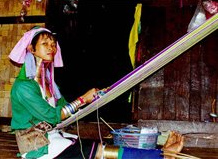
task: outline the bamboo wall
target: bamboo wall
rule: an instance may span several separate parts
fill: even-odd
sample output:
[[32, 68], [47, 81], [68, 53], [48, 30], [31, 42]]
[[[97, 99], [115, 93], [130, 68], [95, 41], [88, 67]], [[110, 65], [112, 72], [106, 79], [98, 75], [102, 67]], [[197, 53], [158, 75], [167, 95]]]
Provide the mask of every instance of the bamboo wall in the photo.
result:
[[[20, 67], [13, 65], [10, 61], [8, 57], [9, 54], [12, 49], [25, 32], [31, 28], [36, 25], [44, 26], [46, 24], [42, 23], [27, 23], [23, 22], [17, 23], [17, 21], [12, 22], [14, 23], [6, 24], [7, 23], [2, 24], [0, 19], [0, 116], [1, 117], [11, 117], [10, 91], [13, 83], [16, 77], [19, 72]], [[20, 18], [20, 11], [22, 7], [21, 1], [15, 0], [1, 0], [0, 3], [0, 18], [4, 18], [4, 20], [11, 19], [16, 19]], [[32, 1], [30, 7], [27, 7], [27, 16], [44, 16], [45, 14], [46, 1], [43, 0], [42, 2]]]

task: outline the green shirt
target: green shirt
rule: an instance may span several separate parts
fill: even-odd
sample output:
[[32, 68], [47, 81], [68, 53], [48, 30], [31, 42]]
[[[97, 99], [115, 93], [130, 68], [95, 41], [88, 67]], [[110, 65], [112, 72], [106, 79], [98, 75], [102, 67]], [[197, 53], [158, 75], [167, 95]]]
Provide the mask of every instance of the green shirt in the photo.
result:
[[[61, 110], [63, 106], [67, 103], [63, 96], [58, 100], [55, 108], [50, 105], [49, 104], [43, 97], [40, 88], [38, 84], [35, 80], [31, 79], [27, 79], [25, 69], [25, 63], [22, 67], [20, 72], [13, 85], [11, 92], [12, 113], [12, 117], [11, 126], [12, 130], [21, 129], [26, 129], [31, 127], [32, 126], [31, 122], [35, 124], [36, 124], [42, 121], [46, 121], [46, 122], [51, 124], [51, 125], [55, 126], [56, 124], [61, 122]], [[43, 155], [48, 153], [48, 146], [44, 146], [36, 151], [32, 151], [28, 153], [26, 157], [33, 158], [41, 157]]]

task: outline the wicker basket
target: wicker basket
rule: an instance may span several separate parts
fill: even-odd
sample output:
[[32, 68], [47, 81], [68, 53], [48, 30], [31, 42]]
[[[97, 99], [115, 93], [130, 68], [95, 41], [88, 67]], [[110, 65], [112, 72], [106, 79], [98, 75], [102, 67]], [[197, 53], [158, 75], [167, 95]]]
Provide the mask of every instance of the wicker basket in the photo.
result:
[[160, 133], [154, 133], [140, 134], [140, 129], [136, 128], [130, 128], [132, 129], [126, 128], [122, 128], [124, 129], [115, 129], [115, 131], [112, 131], [113, 137], [114, 145], [119, 146], [125, 147], [129, 147], [145, 149], [155, 149], [157, 144], [157, 140], [158, 136]]

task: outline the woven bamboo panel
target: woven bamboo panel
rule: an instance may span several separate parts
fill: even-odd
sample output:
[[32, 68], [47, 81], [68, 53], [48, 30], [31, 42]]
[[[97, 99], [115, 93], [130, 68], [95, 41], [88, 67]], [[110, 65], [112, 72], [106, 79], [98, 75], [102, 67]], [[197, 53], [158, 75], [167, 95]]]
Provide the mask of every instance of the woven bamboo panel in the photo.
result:
[[[16, 16], [20, 16], [20, 12], [22, 8], [22, 0], [1, 0], [0, 3], [0, 17], [5, 17]], [[27, 7], [27, 15], [25, 16], [32, 16], [41, 15], [45, 15], [46, 5], [46, 0], [42, 0], [41, 2], [35, 1], [37, 0], [32, 0], [32, 1], [29, 7]]]
[[43, 26], [46, 24], [42, 23], [33, 23], [31, 24], [12, 24], [0, 25], [0, 42], [1, 46], [0, 49], [0, 117], [11, 117], [11, 109], [10, 96], [10, 92], [11, 88], [16, 76], [18, 75], [20, 68], [20, 67], [15, 66], [9, 61], [8, 56], [10, 52], [15, 45], [25, 32], [30, 29], [34, 26], [36, 25]]

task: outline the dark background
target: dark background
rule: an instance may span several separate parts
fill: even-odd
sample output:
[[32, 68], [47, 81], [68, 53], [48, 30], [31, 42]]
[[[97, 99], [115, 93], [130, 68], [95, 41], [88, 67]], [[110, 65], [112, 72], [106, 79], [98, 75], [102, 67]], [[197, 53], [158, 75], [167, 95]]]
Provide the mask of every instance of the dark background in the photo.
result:
[[[110, 86], [132, 70], [128, 53], [128, 43], [130, 31], [134, 21], [134, 17], [135, 7], [137, 3], [132, 1], [88, 1], [80, 0], [76, 12], [69, 14], [63, 13], [63, 8], [67, 1], [51, 1], [47, 9], [46, 18], [46, 23], [48, 28], [56, 32], [61, 46], [65, 67], [56, 70], [56, 81], [60, 87], [62, 93], [68, 101], [71, 101], [89, 89], [94, 87], [103, 88]], [[210, 113], [213, 101], [217, 100], [218, 84], [217, 63], [217, 31], [216, 31], [190, 48], [181, 55], [160, 69], [133, 88], [101, 108], [98, 112], [100, 117], [109, 122], [131, 122], [141, 120], [165, 120], [200, 121], [211, 121]], [[198, 0], [183, 1], [183, 6], [177, 1], [166, 0], [166, 1], [159, 0], [155, 1], [146, 0], [142, 2], [141, 31], [137, 45], [137, 67], [149, 59], [186, 34], [188, 26], [195, 12]], [[95, 121], [97, 116], [96, 111], [81, 120]], [[128, 103], [128, 97], [133, 90], [134, 96], [132, 103]], [[217, 101], [215, 105], [217, 108]]]
[[[129, 57], [128, 46], [129, 34], [134, 21], [134, 15], [136, 4], [134, 1], [100, 1], [80, 0], [77, 8], [70, 7], [70, 13], [62, 12], [65, 5], [71, 6], [68, 1], [64, 1], [60, 2], [56, 1], [50, 1], [47, 10], [49, 11], [47, 14], [47, 27], [56, 32], [62, 51], [62, 55], [64, 63], [64, 67], [55, 69], [56, 81], [60, 88], [61, 92], [68, 101], [74, 100], [91, 88], [95, 87], [100, 89], [108, 87], [130, 72], [132, 68]], [[105, 106], [101, 108], [98, 112], [101, 117], [108, 121], [121, 122], [128, 122], [131, 118], [131, 102], [127, 102], [132, 90], [129, 90]], [[93, 112], [82, 120], [96, 120], [96, 112]]]

